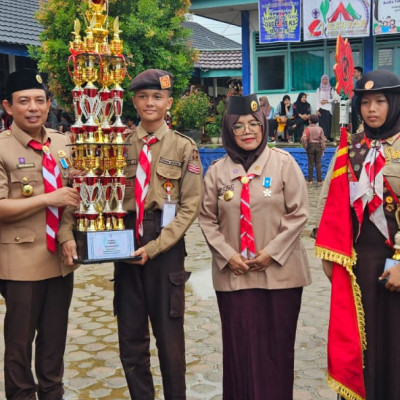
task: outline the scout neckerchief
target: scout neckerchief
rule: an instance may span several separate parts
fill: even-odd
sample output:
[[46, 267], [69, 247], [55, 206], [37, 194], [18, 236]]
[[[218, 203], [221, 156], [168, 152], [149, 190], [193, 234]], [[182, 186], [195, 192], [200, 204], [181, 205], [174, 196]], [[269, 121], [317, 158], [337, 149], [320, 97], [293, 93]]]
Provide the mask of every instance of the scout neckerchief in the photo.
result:
[[239, 177], [242, 184], [240, 207], [240, 226], [241, 248], [241, 253], [244, 258], [254, 258], [256, 253], [255, 243], [254, 238], [254, 234], [252, 224], [250, 206], [250, 201], [249, 182], [254, 178], [255, 174], [250, 174], [243, 176]]
[[[42, 165], [42, 173], [44, 185], [44, 193], [50, 193], [62, 187], [62, 180], [58, 166], [49, 149], [50, 141], [48, 138], [44, 145], [37, 141], [31, 140], [28, 144], [31, 148], [43, 152]], [[56, 239], [58, 232], [60, 219], [62, 212], [62, 208], [51, 206], [46, 207], [46, 241], [48, 250], [55, 254], [56, 246]]]
[[152, 136], [148, 139], [142, 137], [143, 146], [141, 151], [139, 155], [138, 165], [136, 177], [135, 187], [136, 211], [136, 237], [139, 242], [139, 236], [143, 236], [143, 226], [144, 206], [146, 197], [148, 192], [151, 173], [151, 157], [150, 146], [159, 140], [154, 136]]
[[352, 268], [356, 262], [356, 255], [353, 245], [353, 228], [350, 203], [350, 190], [348, 180], [348, 170], [349, 160], [346, 129], [342, 128], [340, 143], [337, 151], [327, 198], [316, 238], [316, 255], [325, 260], [333, 262], [332, 277], [331, 303], [328, 336], [328, 383], [334, 390], [346, 399], [357, 400], [365, 400], [366, 396], [363, 373], [363, 352], [366, 348], [364, 313], [361, 298], [361, 292]]
[[386, 219], [384, 214], [383, 203], [383, 188], [384, 184], [383, 173], [383, 168], [386, 162], [383, 150], [383, 144], [378, 140], [372, 140], [365, 138], [366, 143], [369, 147], [369, 151], [364, 161], [360, 176], [356, 195], [353, 203], [353, 207], [359, 223], [359, 229], [357, 235], [357, 239], [360, 234], [362, 225], [365, 207], [368, 206], [368, 210], [369, 218], [388, 241], [390, 236]]

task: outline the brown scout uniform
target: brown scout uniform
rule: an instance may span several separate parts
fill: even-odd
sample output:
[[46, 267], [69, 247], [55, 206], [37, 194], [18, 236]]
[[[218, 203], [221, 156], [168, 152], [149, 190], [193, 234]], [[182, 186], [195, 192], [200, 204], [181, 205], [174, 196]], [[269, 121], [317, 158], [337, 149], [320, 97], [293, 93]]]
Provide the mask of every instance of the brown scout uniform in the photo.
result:
[[[0, 223], [0, 279], [24, 281], [34, 281], [67, 275], [75, 269], [62, 264], [57, 253], [53, 254], [46, 248], [46, 212], [44, 208], [42, 210], [23, 219], [15, 222]], [[33, 196], [45, 193], [42, 174], [42, 154], [28, 146], [32, 138], [13, 123], [11, 131], [0, 132], [0, 199], [24, 199], [22, 192], [23, 186], [28, 184], [33, 187]], [[50, 133], [44, 130], [44, 142], [49, 136], [51, 141], [50, 150], [59, 167], [64, 187], [68, 182], [68, 170], [62, 167], [60, 163], [60, 155], [69, 155], [70, 151], [66, 137], [58, 133]], [[67, 214], [63, 214], [64, 219], [72, 217]], [[35, 262], [35, 269], [30, 265]]]
[[[73, 288], [73, 271], [76, 267], [66, 267], [60, 260], [58, 253], [53, 254], [47, 249], [46, 238], [46, 212], [45, 208], [20, 220], [0, 223], [0, 290], [6, 302], [6, 314], [4, 322], [5, 354], [5, 386], [7, 399], [33, 397], [37, 391], [43, 399], [61, 399], [64, 391], [62, 386], [63, 364], [69, 309]], [[22, 192], [24, 185], [30, 185], [33, 189], [32, 197], [44, 193], [44, 187], [42, 171], [42, 152], [34, 150], [27, 144], [33, 139], [13, 122], [10, 131], [0, 132], [0, 199], [24, 199]], [[43, 127], [42, 132], [44, 142], [50, 137], [50, 151], [59, 166], [63, 184], [67, 184], [68, 170], [61, 165], [60, 159], [68, 157], [70, 152], [66, 137], [58, 133], [51, 132]], [[39, 386], [35, 383], [31, 370], [31, 347], [36, 332], [35, 369]], [[73, 217], [64, 211], [63, 220]]]
[[[145, 202], [144, 233], [139, 245], [144, 247], [150, 258], [144, 266], [121, 263], [115, 263], [115, 312], [117, 316], [121, 359], [132, 398], [145, 399], [154, 398], [154, 388], [150, 368], [149, 337], [148, 318], [150, 318], [154, 335], [156, 337], [164, 390], [165, 400], [186, 400], [185, 369], [185, 349], [183, 323], [184, 309], [184, 285], [190, 275], [184, 268], [185, 249], [183, 236], [199, 213], [202, 188], [202, 168], [197, 148], [193, 140], [177, 132], [170, 130], [165, 123], [157, 131], [152, 133], [159, 141], [152, 145], [150, 150], [152, 156], [150, 185]], [[124, 204], [124, 208], [129, 211], [126, 221], [126, 227], [135, 227], [135, 208], [134, 187], [139, 155], [142, 147], [142, 139], [148, 134], [140, 124], [131, 139], [131, 146], [127, 146], [127, 165], [125, 172], [127, 179]], [[170, 196], [172, 201], [176, 201], [176, 216], [168, 225], [161, 229], [160, 221], [163, 205], [167, 198], [166, 184], [172, 184]]]
[[[400, 343], [398, 339], [400, 334], [400, 323], [398, 317], [400, 313], [400, 294], [391, 292], [378, 282], [378, 278], [383, 272], [385, 259], [393, 257], [394, 249], [385, 244], [385, 238], [369, 219], [367, 211], [365, 212], [360, 237], [353, 243], [357, 256], [357, 262], [353, 269], [361, 290], [363, 307], [365, 314], [365, 327], [367, 343], [367, 348], [364, 352], [364, 377], [367, 393], [371, 393], [373, 399], [398, 399], [400, 391], [399, 381], [400, 361], [398, 357], [392, 357], [400, 353]], [[400, 132], [391, 137], [381, 141], [384, 151], [386, 163], [383, 169], [383, 174], [390, 186], [390, 191], [386, 183], [383, 190], [383, 208], [392, 241], [398, 229], [395, 215], [397, 207], [395, 197], [400, 198], [400, 179], [399, 174], [400, 152]], [[358, 182], [365, 158], [369, 150], [363, 132], [351, 135], [352, 142], [348, 146], [350, 166], [348, 179], [352, 182]], [[317, 227], [320, 221], [328, 192], [335, 160], [334, 158], [325, 180], [320, 196], [317, 209]], [[352, 208], [354, 236], [358, 231], [358, 221]], [[391, 344], [389, 352], [385, 350], [389, 342]]]

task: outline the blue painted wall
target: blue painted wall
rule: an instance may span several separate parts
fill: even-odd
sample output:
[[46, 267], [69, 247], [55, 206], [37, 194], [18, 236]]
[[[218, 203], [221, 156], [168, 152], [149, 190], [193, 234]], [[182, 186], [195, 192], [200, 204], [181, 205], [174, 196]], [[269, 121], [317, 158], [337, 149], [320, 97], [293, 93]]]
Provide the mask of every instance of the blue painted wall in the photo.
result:
[[[208, 168], [214, 160], [223, 157], [226, 153], [223, 148], [207, 149], [209, 148], [200, 148], [199, 151], [200, 156], [205, 173]], [[307, 154], [303, 148], [281, 148], [288, 152], [292, 155], [299, 165], [306, 179], [308, 175], [308, 167]], [[332, 158], [336, 150], [336, 147], [330, 147], [326, 149], [324, 155], [322, 159], [322, 175], [324, 179], [327, 171], [330, 164]], [[314, 179], [316, 178], [314, 170]]]

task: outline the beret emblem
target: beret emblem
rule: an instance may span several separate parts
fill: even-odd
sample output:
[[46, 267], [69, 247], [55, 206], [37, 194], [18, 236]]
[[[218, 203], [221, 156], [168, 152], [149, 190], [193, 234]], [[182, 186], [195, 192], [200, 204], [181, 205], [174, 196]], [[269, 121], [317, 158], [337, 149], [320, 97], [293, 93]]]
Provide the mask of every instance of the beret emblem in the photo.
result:
[[364, 88], [368, 90], [373, 88], [374, 86], [374, 81], [370, 80], [366, 82], [364, 86]]
[[171, 88], [171, 84], [170, 77], [167, 75], [166, 75], [159, 78], [161, 89], [167, 89]]

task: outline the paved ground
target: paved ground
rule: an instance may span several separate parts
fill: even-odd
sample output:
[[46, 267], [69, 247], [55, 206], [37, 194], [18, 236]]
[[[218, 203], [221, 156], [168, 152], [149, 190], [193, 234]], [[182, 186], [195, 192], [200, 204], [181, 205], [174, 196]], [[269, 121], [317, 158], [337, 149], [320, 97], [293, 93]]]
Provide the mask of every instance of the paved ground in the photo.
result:
[[[71, 311], [66, 354], [65, 387], [65, 400], [111, 399], [115, 400], [130, 399], [128, 393], [118, 355], [118, 344], [115, 319], [112, 312], [113, 287], [111, 282], [113, 270], [111, 263], [81, 267], [75, 274], [75, 290]], [[220, 321], [214, 292], [212, 288], [210, 269], [210, 254], [196, 221], [187, 234], [187, 247], [189, 255], [186, 262], [187, 269], [193, 272], [186, 289], [186, 318], [187, 372], [188, 400], [222, 400], [221, 391], [222, 367]], [[304, 290], [302, 308], [297, 329], [294, 400], [336, 399], [335, 395], [327, 386], [325, 381], [326, 365], [326, 340], [330, 290], [328, 281], [322, 273], [319, 260], [314, 257], [313, 250], [314, 241], [308, 237], [314, 224], [315, 208], [319, 188], [310, 186], [310, 220], [303, 233], [305, 246], [308, 252], [312, 271], [313, 283]], [[155, 346], [153, 340], [152, 345], [152, 363], [157, 391], [156, 400], [163, 400], [161, 380]], [[5, 345], [0, 341], [0, 398], [5, 398], [4, 391], [2, 359]], [[4, 303], [1, 299], [0, 304], [0, 328], [2, 332]]]

